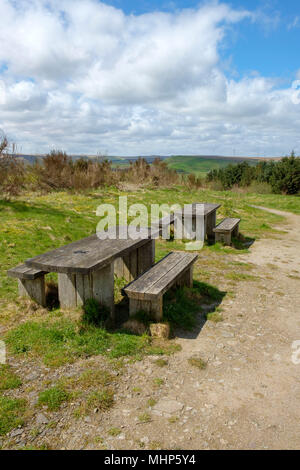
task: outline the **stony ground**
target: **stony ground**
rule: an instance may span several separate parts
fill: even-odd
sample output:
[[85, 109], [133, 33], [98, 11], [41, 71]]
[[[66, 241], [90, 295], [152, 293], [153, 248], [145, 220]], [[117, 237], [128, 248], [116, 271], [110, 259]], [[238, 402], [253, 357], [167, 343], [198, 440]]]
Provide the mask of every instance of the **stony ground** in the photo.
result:
[[[204, 305], [197, 329], [189, 333], [178, 331], [176, 341], [182, 346], [182, 350], [169, 357], [163, 357], [166, 363], [156, 362], [158, 357], [148, 357], [138, 362], [125, 361], [122, 367], [113, 369], [115, 396], [115, 405], [105, 413], [95, 409], [81, 416], [73, 415], [79, 404], [75, 401], [64, 405], [59, 411], [50, 412], [46, 409], [37, 409], [24, 427], [11, 432], [2, 442], [4, 447], [44, 446], [57, 449], [289, 449], [300, 449], [300, 356], [292, 348], [293, 342], [300, 340], [300, 274], [299, 257], [300, 235], [300, 216], [281, 212], [286, 218], [285, 233], [275, 237], [256, 241], [248, 254], [238, 255], [235, 260], [253, 265], [251, 273], [256, 279], [236, 283], [233, 287], [234, 295], [226, 296], [221, 304], [224, 321], [219, 323], [205, 322], [203, 313], [213, 307]], [[73, 377], [90, 367], [110, 367], [101, 357], [80, 361], [53, 371], [43, 366], [37, 366], [19, 358], [13, 360], [15, 371], [23, 377], [24, 385], [20, 392], [20, 397], [25, 389], [32, 406], [36, 403], [38, 392], [45, 384], [55, 382], [60, 376]], [[194, 367], [188, 360], [192, 358], [200, 358], [207, 363], [205, 368]], [[218, 288], [222, 290], [224, 286], [218, 284]]]

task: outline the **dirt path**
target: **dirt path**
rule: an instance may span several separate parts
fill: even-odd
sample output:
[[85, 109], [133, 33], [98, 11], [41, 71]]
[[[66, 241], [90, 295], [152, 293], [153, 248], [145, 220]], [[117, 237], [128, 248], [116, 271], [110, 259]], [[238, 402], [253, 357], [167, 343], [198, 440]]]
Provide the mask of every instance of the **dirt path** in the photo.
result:
[[[286, 217], [285, 233], [273, 238], [259, 240], [252, 246], [249, 254], [235, 256], [236, 260], [254, 264], [251, 273], [259, 277], [255, 280], [238, 283], [235, 289], [235, 297], [226, 296], [221, 306], [224, 321], [219, 323], [203, 322], [203, 316], [199, 315], [199, 328], [189, 334], [179, 333], [178, 343], [183, 347], [181, 351], [166, 359], [169, 363], [164, 368], [156, 364], [157, 357], [147, 357], [142, 362], [127, 363], [117, 386], [115, 407], [105, 413], [95, 413], [77, 420], [72, 417], [72, 411], [67, 408], [57, 415], [58, 424], [55, 428], [42, 424], [40, 434], [34, 440], [34, 445], [48, 442], [51, 448], [169, 449], [300, 449], [300, 352], [297, 361], [292, 361], [292, 343], [300, 339], [299, 283], [300, 279], [299, 252], [300, 242], [300, 216], [273, 211]], [[187, 360], [193, 356], [200, 357], [209, 363], [203, 371], [190, 365]], [[76, 368], [88, 366], [86, 361], [81, 364], [66, 366], [64, 370], [56, 373], [76, 373]], [[17, 441], [21, 444], [29, 433], [25, 430]], [[113, 427], [117, 432], [109, 432]]]
[[[113, 439], [115, 448], [137, 447], [137, 440], [142, 439], [146, 447], [155, 446], [154, 440], [164, 448], [192, 449], [227, 448], [249, 449], [300, 448], [300, 365], [292, 362], [292, 343], [300, 338], [300, 291], [299, 287], [300, 275], [299, 257], [300, 237], [300, 217], [287, 213], [272, 211], [286, 217], [286, 233], [275, 239], [264, 239], [255, 243], [249, 254], [237, 257], [255, 265], [255, 274], [262, 277], [262, 281], [240, 283], [234, 299], [226, 298], [222, 304], [225, 321], [217, 324], [206, 322], [201, 331], [178, 339], [183, 350], [169, 359], [169, 367], [160, 370], [150, 359], [131, 366], [131, 382], [144, 388], [149, 386], [149, 396], [153, 396], [150, 377], [161, 377], [166, 381], [157, 395], [158, 402], [150, 412], [152, 423], [135, 426], [134, 420], [139, 412], [138, 407], [144, 408], [147, 394], [130, 398], [130, 393], [125, 403], [112, 412], [117, 425], [125, 425], [122, 435], [126, 440]], [[191, 367], [187, 361], [192, 356], [200, 356], [208, 361], [208, 366], [204, 371]], [[149, 379], [145, 381], [141, 374], [149, 375]], [[180, 417], [176, 422], [174, 416]]]

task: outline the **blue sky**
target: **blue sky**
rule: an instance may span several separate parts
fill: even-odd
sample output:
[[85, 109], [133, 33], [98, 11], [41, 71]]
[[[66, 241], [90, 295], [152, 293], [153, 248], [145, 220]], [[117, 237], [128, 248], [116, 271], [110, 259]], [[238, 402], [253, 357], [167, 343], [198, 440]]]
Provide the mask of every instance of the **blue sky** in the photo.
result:
[[[227, 46], [223, 52], [224, 59], [230, 55], [236, 68], [238, 75], [256, 71], [264, 75], [282, 78], [284, 81], [294, 77], [299, 68], [300, 50], [300, 0], [225, 0], [224, 2], [238, 9], [244, 9], [261, 13], [261, 20], [257, 22], [244, 21], [233, 30], [227, 42]], [[121, 9], [128, 14], [143, 14], [158, 11], [172, 12], [178, 9], [195, 8], [204, 2], [192, 0], [181, 0], [165, 1], [154, 0], [150, 1], [144, 0], [108, 0], [107, 3]]]
[[138, 0], [0, 0], [0, 16], [5, 19], [0, 30], [0, 129], [26, 153], [41, 153], [57, 147], [72, 153], [90, 153], [104, 152], [111, 155], [196, 154], [275, 156], [285, 155], [294, 149], [300, 155], [300, 0], [214, 0], [203, 2], [191, 0], [158, 1]]

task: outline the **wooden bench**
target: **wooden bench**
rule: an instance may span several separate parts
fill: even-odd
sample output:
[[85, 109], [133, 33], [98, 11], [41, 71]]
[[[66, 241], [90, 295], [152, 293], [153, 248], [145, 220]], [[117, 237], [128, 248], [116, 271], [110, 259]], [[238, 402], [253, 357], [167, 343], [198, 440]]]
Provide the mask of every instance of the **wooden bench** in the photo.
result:
[[239, 224], [241, 219], [237, 218], [226, 218], [217, 226], [212, 230], [215, 232], [215, 241], [218, 242], [224, 243], [226, 245], [231, 245], [231, 236], [238, 237], [239, 231]]
[[17, 278], [18, 280], [19, 295], [23, 297], [28, 297], [34, 300], [43, 306], [46, 306], [45, 293], [45, 285], [44, 276], [48, 273], [39, 269], [31, 268], [24, 264], [21, 264], [7, 271], [7, 275], [14, 278]]
[[173, 285], [192, 287], [193, 281], [193, 265], [198, 257], [198, 255], [193, 253], [179, 252], [172, 252], [162, 259], [146, 272], [128, 285], [123, 289], [123, 293], [129, 297], [129, 312], [131, 317], [139, 311], [144, 311], [152, 314], [157, 321], [161, 320], [163, 314], [162, 305], [163, 294]]

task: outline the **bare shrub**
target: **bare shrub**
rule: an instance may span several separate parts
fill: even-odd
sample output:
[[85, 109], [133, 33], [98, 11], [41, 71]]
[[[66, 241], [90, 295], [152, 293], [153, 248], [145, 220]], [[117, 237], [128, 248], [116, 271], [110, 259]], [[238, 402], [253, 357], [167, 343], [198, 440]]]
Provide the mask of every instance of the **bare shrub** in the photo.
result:
[[168, 168], [167, 164], [160, 159], [161, 158], [156, 158], [151, 166], [144, 158], [139, 157], [138, 159], [133, 162], [130, 162], [130, 168], [124, 171], [118, 171], [119, 181], [124, 181], [137, 183], [138, 182], [145, 184], [150, 184], [156, 186], [169, 186], [179, 184], [181, 180], [180, 177], [176, 171]]
[[41, 163], [36, 164], [35, 170], [40, 187], [47, 190], [69, 189], [78, 190], [94, 189], [106, 185], [112, 185], [116, 180], [116, 174], [112, 169], [111, 164], [108, 160], [100, 161], [90, 160], [81, 158], [74, 162], [65, 152], [54, 150], [45, 157]]
[[3, 194], [7, 194], [9, 196], [18, 194], [24, 184], [24, 180], [25, 172], [24, 163], [16, 158], [14, 154], [15, 150], [15, 146], [13, 144], [10, 148], [7, 138], [3, 136], [0, 142], [0, 190]]
[[196, 176], [195, 174], [189, 174], [187, 178], [187, 183], [189, 187], [193, 189], [196, 188], [196, 189], [201, 187], [203, 186], [203, 182], [200, 176]]

